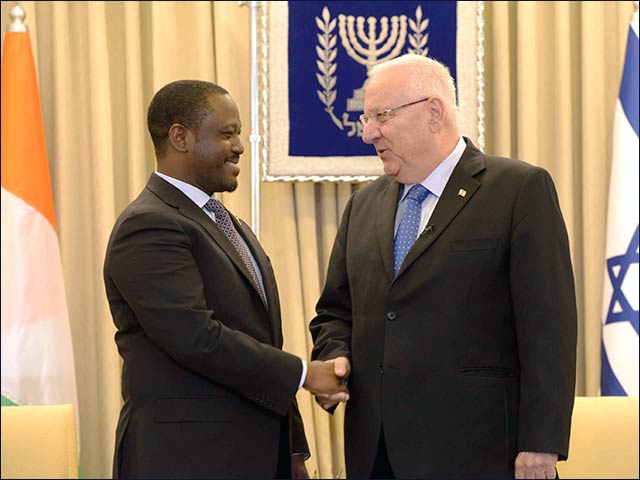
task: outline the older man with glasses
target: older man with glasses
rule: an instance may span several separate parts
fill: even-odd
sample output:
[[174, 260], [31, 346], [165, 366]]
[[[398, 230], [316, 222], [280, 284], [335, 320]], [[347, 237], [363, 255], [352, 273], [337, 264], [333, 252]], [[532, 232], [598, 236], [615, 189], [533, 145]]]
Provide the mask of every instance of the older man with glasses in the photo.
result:
[[[355, 193], [347, 204], [331, 257], [326, 283], [310, 327], [314, 342], [313, 359], [335, 359], [336, 373], [348, 382], [350, 395], [344, 420], [347, 476], [381, 478], [485, 477], [554, 478], [556, 462], [567, 458], [574, 390], [577, 322], [575, 292], [567, 233], [553, 181], [547, 171], [523, 162], [484, 154], [459, 132], [454, 82], [447, 68], [435, 60], [415, 55], [406, 55], [374, 67], [365, 92], [363, 142], [373, 145], [383, 164], [385, 175]], [[333, 397], [317, 399], [330, 412], [337, 402]]]

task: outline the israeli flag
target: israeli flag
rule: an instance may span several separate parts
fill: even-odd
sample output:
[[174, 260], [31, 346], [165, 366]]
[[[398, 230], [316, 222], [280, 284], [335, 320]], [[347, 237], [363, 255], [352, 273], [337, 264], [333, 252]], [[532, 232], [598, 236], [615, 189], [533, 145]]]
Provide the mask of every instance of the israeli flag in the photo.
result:
[[635, 12], [630, 26], [625, 60], [618, 101], [616, 105], [614, 125], [613, 156], [609, 197], [606, 248], [606, 269], [604, 285], [603, 310], [601, 394], [612, 396], [638, 396], [639, 356], [639, 305], [639, 206], [639, 142], [638, 138], [639, 122], [639, 59], [638, 12]]

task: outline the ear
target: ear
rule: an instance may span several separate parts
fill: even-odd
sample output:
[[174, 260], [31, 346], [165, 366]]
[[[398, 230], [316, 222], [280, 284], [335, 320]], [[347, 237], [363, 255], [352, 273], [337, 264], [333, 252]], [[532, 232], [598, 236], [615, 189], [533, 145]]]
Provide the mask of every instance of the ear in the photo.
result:
[[434, 97], [429, 101], [428, 106], [429, 129], [434, 133], [440, 131], [444, 127], [445, 123], [445, 106], [443, 101], [438, 97]]
[[177, 151], [182, 153], [186, 153], [189, 151], [190, 143], [190, 139], [189, 137], [193, 135], [183, 124], [175, 123], [171, 125], [168, 134], [168, 140], [172, 148]]

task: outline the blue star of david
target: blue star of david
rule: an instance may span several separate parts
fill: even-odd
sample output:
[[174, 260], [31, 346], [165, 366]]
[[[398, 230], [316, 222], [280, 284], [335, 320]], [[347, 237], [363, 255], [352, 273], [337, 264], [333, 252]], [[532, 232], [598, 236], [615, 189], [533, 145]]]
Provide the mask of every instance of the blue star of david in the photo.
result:
[[[627, 321], [629, 321], [638, 335], [639, 330], [639, 314], [638, 310], [634, 310], [624, 294], [622, 286], [625, 277], [632, 263], [638, 264], [639, 260], [639, 229], [637, 227], [626, 252], [622, 255], [612, 257], [607, 260], [607, 269], [610, 281], [613, 288], [613, 294], [610, 302], [606, 319], [605, 324]], [[620, 307], [620, 311], [614, 312], [614, 308], [617, 303]]]

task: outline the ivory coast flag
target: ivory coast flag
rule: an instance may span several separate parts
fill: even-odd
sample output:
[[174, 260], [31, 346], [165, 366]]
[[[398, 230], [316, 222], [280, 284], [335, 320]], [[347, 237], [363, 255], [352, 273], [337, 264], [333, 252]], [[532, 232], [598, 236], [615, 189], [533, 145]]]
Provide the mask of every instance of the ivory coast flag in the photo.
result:
[[76, 382], [71, 338], [54, 212], [52, 194], [38, 90], [29, 34], [21, 23], [22, 31], [8, 31], [5, 36], [1, 77], [1, 291], [1, 378], [2, 404], [35, 405], [72, 403], [77, 410]]

